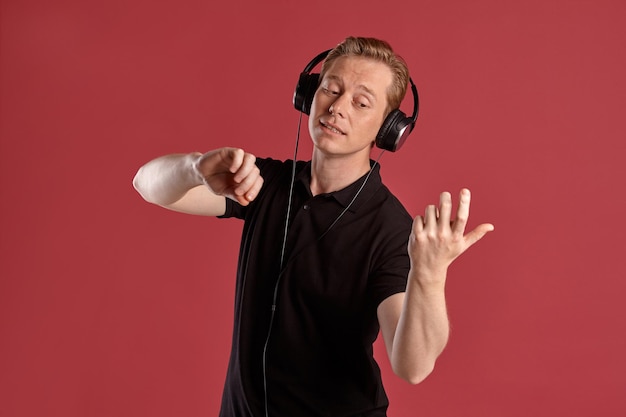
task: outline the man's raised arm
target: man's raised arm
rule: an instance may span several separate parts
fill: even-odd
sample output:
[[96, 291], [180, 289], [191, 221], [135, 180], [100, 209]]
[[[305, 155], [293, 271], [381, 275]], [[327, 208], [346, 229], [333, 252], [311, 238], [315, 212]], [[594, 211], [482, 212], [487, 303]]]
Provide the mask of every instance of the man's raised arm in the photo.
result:
[[217, 216], [225, 213], [225, 198], [230, 198], [245, 206], [250, 203], [258, 194], [263, 182], [258, 169], [255, 164], [256, 157], [237, 148], [221, 148], [206, 153], [172, 154], [159, 157], [148, 162], [139, 169], [133, 180], [134, 187], [146, 201], [173, 210], [195, 215]]

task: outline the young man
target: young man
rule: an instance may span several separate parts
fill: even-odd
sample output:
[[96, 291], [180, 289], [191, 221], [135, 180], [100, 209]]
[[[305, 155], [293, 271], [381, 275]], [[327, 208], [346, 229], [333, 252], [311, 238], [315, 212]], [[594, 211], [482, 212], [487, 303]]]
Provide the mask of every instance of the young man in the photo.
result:
[[441, 193], [439, 207], [427, 206], [424, 216], [412, 218], [381, 181], [378, 166], [370, 160], [370, 152], [386, 115], [400, 105], [409, 80], [407, 67], [384, 40], [349, 37], [330, 52], [324, 62], [310, 110], [309, 129], [314, 145], [310, 162], [297, 162], [262, 159], [236, 148], [223, 148], [204, 153], [176, 154], [159, 157], [140, 168], [134, 180], [135, 187], [145, 200], [183, 213], [244, 219], [244, 225], [237, 277], [235, 318], [232, 351], [224, 390], [221, 417], [262, 416], [385, 416], [388, 404], [372, 347], [380, 329], [395, 374], [411, 383], [418, 383], [430, 373], [447, 342], [449, 330], [444, 290], [448, 265], [494, 226], [484, 223], [464, 236], [470, 201], [469, 190], [462, 190], [456, 219], [451, 212], [452, 201], [449, 192]]

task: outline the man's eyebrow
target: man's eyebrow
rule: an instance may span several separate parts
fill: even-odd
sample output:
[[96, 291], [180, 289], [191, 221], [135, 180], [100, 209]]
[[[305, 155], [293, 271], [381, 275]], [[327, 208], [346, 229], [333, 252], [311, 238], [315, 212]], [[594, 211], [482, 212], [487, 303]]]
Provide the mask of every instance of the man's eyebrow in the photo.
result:
[[325, 78], [333, 81], [338, 81], [336, 82], [342, 83], [342, 79], [338, 76], [330, 74], [327, 74], [325, 77]]
[[372, 90], [366, 86], [362, 84], [361, 84], [357, 87], [363, 90], [374, 98], [376, 98], [376, 95], [373, 90]]
[[[373, 90], [372, 90], [365, 85], [361, 84], [360, 84], [356, 87], [364, 91], [373, 98], [377, 97]], [[343, 85], [343, 81], [339, 76], [331, 74], [328, 74], [324, 77], [327, 79], [338, 82]]]

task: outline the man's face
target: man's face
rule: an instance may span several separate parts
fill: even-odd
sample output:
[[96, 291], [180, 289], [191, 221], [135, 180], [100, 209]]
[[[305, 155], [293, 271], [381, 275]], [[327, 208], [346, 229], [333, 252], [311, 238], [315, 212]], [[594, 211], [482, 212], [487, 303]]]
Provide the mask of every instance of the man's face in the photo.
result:
[[387, 91], [392, 83], [392, 73], [388, 66], [380, 62], [360, 57], [342, 57], [334, 61], [323, 77], [314, 97], [309, 119], [309, 130], [315, 146], [326, 154], [345, 155], [367, 150], [367, 155], [383, 121], [387, 107]]

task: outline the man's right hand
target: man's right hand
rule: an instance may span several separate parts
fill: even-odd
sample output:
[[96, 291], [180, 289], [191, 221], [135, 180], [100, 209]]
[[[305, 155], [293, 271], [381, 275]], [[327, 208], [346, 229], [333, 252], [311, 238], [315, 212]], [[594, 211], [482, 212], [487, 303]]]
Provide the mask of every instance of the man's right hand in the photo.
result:
[[226, 197], [236, 201], [243, 206], [247, 205], [256, 198], [263, 184], [263, 179], [258, 168], [255, 163], [257, 157], [238, 148], [221, 148], [198, 156], [193, 165], [195, 171], [202, 179], [206, 185], [214, 194]]

